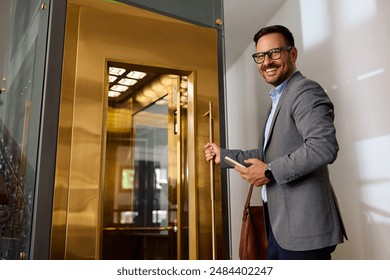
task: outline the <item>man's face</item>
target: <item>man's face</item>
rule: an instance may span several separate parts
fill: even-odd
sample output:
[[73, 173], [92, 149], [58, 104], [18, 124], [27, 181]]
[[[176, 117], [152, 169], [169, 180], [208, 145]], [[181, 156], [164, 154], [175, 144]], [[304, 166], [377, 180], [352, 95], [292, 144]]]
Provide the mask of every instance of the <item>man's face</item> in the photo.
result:
[[[294, 46], [290, 51], [286, 50], [282, 50], [280, 58], [275, 60], [270, 59], [267, 54], [263, 63], [257, 65], [259, 72], [266, 82], [276, 87], [279, 85], [295, 72], [296, 68], [295, 64], [297, 56], [297, 50]], [[272, 49], [277, 48], [283, 47], [287, 46], [287, 45], [282, 35], [278, 33], [271, 33], [261, 37], [257, 42], [256, 51], [259, 52], [266, 52]]]

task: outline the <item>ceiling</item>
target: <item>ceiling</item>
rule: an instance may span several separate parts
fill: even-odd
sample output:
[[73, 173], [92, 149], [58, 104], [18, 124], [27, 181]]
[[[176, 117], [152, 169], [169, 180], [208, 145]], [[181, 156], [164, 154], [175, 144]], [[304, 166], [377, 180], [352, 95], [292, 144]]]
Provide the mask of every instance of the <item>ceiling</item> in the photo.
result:
[[249, 45], [252, 42], [254, 34], [262, 27], [268, 23], [279, 9], [287, 0], [224, 0], [224, 24], [225, 32], [226, 62], [227, 70], [233, 62], [238, 58]]

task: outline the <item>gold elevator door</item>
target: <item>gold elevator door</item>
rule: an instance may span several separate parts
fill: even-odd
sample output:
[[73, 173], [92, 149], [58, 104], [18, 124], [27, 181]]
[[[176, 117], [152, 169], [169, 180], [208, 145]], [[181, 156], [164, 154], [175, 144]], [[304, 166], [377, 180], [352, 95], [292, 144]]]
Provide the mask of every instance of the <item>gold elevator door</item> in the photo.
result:
[[[203, 115], [209, 110], [210, 101], [214, 106], [214, 142], [219, 142], [217, 30], [187, 23], [118, 2], [95, 0], [68, 0], [58, 139], [50, 259], [201, 259], [222, 258], [223, 243], [220, 179], [219, 170], [215, 169], [215, 176], [210, 176], [210, 164], [204, 160], [203, 146], [209, 139], [209, 119]], [[110, 68], [115, 66], [152, 74], [149, 81], [123, 97], [108, 97], [111, 88]], [[215, 179], [214, 195], [210, 195], [210, 177]], [[214, 205], [215, 220], [211, 219]]]

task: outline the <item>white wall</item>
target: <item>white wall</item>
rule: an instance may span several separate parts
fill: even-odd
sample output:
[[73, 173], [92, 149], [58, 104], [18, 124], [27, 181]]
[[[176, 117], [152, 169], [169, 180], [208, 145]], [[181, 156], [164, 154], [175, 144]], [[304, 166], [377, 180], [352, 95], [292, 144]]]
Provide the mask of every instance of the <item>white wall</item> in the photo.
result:
[[[319, 82], [327, 91], [335, 105], [337, 136], [341, 148], [337, 161], [330, 167], [331, 177], [339, 202], [349, 237], [349, 241], [337, 247], [333, 259], [390, 259], [390, 127], [389, 123], [390, 117], [390, 95], [385, 83], [389, 77], [390, 49], [390, 0], [287, 0], [267, 25], [280, 24], [287, 26], [294, 34], [298, 51], [298, 69], [306, 76]], [[250, 56], [255, 51], [251, 36], [248, 40], [248, 48], [244, 50], [240, 58], [226, 70], [227, 99], [228, 147], [233, 148], [256, 148], [260, 132], [258, 128], [264, 120], [269, 102], [269, 88], [260, 77]], [[238, 175], [230, 171], [230, 186], [233, 259], [238, 259], [238, 244], [242, 210], [246, 195], [247, 185]], [[256, 31], [264, 26], [260, 24]], [[254, 5], [253, 9], [260, 8]], [[227, 58], [229, 54], [227, 45]]]

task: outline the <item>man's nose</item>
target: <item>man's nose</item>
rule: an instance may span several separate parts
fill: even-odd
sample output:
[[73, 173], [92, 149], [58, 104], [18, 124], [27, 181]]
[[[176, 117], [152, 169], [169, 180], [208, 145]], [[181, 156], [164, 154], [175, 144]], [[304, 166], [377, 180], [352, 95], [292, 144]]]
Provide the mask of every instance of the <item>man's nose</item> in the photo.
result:
[[267, 65], [272, 61], [273, 61], [269, 56], [267, 53], [264, 58], [264, 60], [263, 65]]

